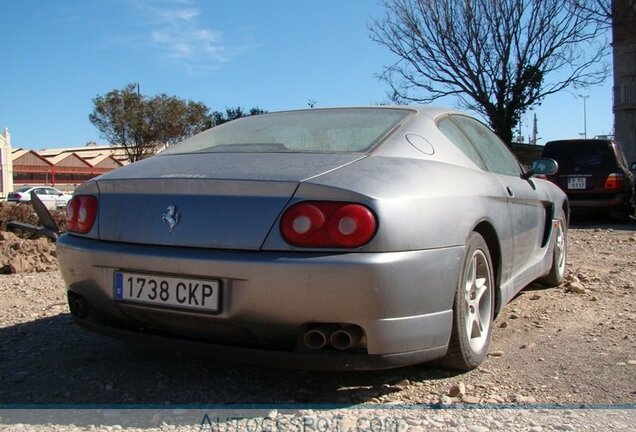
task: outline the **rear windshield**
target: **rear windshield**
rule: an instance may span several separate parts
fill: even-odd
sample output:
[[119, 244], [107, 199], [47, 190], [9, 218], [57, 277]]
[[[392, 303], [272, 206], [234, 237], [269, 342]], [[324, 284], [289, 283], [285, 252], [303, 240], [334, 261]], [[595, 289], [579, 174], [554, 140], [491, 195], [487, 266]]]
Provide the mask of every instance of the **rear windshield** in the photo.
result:
[[220, 125], [186, 140], [163, 152], [162, 154], [176, 154], [205, 152], [366, 152], [374, 146], [402, 120], [414, 111], [406, 109], [392, 108], [357, 108], [355, 109], [316, 109], [257, 115], [243, 118]]
[[547, 143], [542, 153], [542, 157], [555, 159], [558, 162], [560, 171], [570, 171], [575, 168], [598, 169], [612, 169], [616, 168], [616, 161], [613, 153], [610, 148], [610, 144], [608, 141], [596, 140], [594, 141], [565, 141], [551, 142]]

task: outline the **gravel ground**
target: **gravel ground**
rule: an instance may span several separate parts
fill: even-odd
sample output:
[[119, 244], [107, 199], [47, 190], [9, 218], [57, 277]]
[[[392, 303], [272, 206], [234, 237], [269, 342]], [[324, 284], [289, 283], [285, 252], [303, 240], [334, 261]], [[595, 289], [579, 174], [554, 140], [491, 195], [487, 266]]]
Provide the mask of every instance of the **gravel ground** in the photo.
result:
[[[579, 220], [569, 231], [568, 280], [561, 286], [550, 290], [531, 285], [512, 301], [497, 318], [490, 355], [481, 367], [465, 374], [422, 365], [387, 371], [359, 373], [329, 373], [272, 369], [221, 363], [170, 351], [157, 351], [91, 334], [74, 325], [67, 310], [63, 283], [57, 272], [0, 275], [0, 405], [0, 426], [0, 430], [32, 430], [30, 425], [39, 424], [38, 430], [68, 430], [71, 419], [46, 426], [45, 420], [27, 420], [33, 413], [12, 410], [24, 404], [154, 404], [154, 408], [188, 404], [265, 404], [276, 407], [298, 404], [333, 404], [354, 409], [332, 411], [282, 413], [271, 429], [248, 423], [203, 425], [212, 430], [241, 430], [346, 431], [356, 429], [377, 432], [396, 430], [418, 432], [433, 430], [479, 431], [495, 430], [634, 430], [636, 394], [636, 308], [633, 300], [636, 289], [636, 223], [613, 225]], [[201, 411], [180, 427], [162, 419], [175, 410], [155, 413], [142, 424], [164, 430], [201, 427]], [[293, 426], [310, 416], [332, 418], [340, 416], [339, 427]], [[126, 422], [104, 421], [102, 414], [81, 410], [95, 419], [93, 424], [111, 424], [107, 430], [117, 430]], [[400, 410], [400, 404], [453, 407], [458, 409]], [[356, 424], [370, 414], [387, 419], [380, 426]], [[610, 404], [607, 409], [575, 409], [581, 404]], [[360, 403], [376, 410], [360, 411]], [[566, 404], [565, 409], [553, 409], [554, 404]], [[469, 409], [482, 407], [527, 409]], [[93, 426], [76, 426], [93, 431]]]
[[[395, 408], [374, 409], [357, 407], [346, 410], [320, 410], [302, 409], [291, 413], [287, 410], [262, 410], [257, 409], [215, 410], [188, 409], [127, 411], [99, 410], [75, 413], [72, 424], [68, 424], [69, 412], [47, 413], [47, 421], [34, 423], [32, 410], [29, 423], [0, 424], [0, 431], [107, 431], [136, 431], [140, 430], [161, 431], [266, 432], [398, 432], [453, 431], [459, 432], [518, 431], [538, 432], [559, 431], [632, 431], [636, 420], [636, 410], [632, 409], [522, 409], [439, 409], [431, 410]], [[57, 414], [61, 420], [50, 421]]]

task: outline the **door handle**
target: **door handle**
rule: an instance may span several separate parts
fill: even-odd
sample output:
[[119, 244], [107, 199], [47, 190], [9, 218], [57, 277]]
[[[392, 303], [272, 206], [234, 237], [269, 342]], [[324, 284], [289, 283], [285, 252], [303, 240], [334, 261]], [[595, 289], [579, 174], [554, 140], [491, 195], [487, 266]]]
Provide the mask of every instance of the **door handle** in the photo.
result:
[[507, 192], [510, 197], [514, 197], [514, 193], [513, 192], [510, 188], [511, 187], [506, 187]]

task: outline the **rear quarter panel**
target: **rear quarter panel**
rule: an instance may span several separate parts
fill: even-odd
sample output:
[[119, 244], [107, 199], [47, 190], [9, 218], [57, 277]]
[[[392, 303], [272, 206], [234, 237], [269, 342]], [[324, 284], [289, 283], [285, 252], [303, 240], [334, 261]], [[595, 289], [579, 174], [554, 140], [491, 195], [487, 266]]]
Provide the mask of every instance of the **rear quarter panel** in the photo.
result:
[[[379, 222], [377, 234], [370, 243], [362, 247], [361, 251], [380, 252], [418, 250], [450, 247], [464, 245], [467, 237], [476, 225], [483, 221], [491, 223], [499, 233], [505, 248], [505, 241], [510, 236], [508, 229], [506, 199], [502, 194], [502, 187], [492, 176], [479, 170], [419, 159], [371, 156], [346, 167], [300, 184], [290, 204], [306, 200], [328, 200], [357, 201], [366, 204], [376, 213]], [[263, 249], [273, 250], [280, 249], [289, 250], [289, 245], [284, 243], [277, 232], [272, 232]]]

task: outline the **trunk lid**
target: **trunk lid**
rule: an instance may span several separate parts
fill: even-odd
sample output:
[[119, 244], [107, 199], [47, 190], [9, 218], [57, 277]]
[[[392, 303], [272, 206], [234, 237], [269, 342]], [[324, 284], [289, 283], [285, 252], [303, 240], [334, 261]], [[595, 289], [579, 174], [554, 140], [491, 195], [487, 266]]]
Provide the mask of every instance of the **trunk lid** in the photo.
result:
[[153, 245], [196, 247], [249, 250], [258, 250], [300, 182], [340, 168], [365, 156], [358, 154], [228, 154], [210, 153], [159, 156], [136, 163], [107, 174], [97, 179], [100, 196], [99, 221], [99, 238], [103, 240]]

